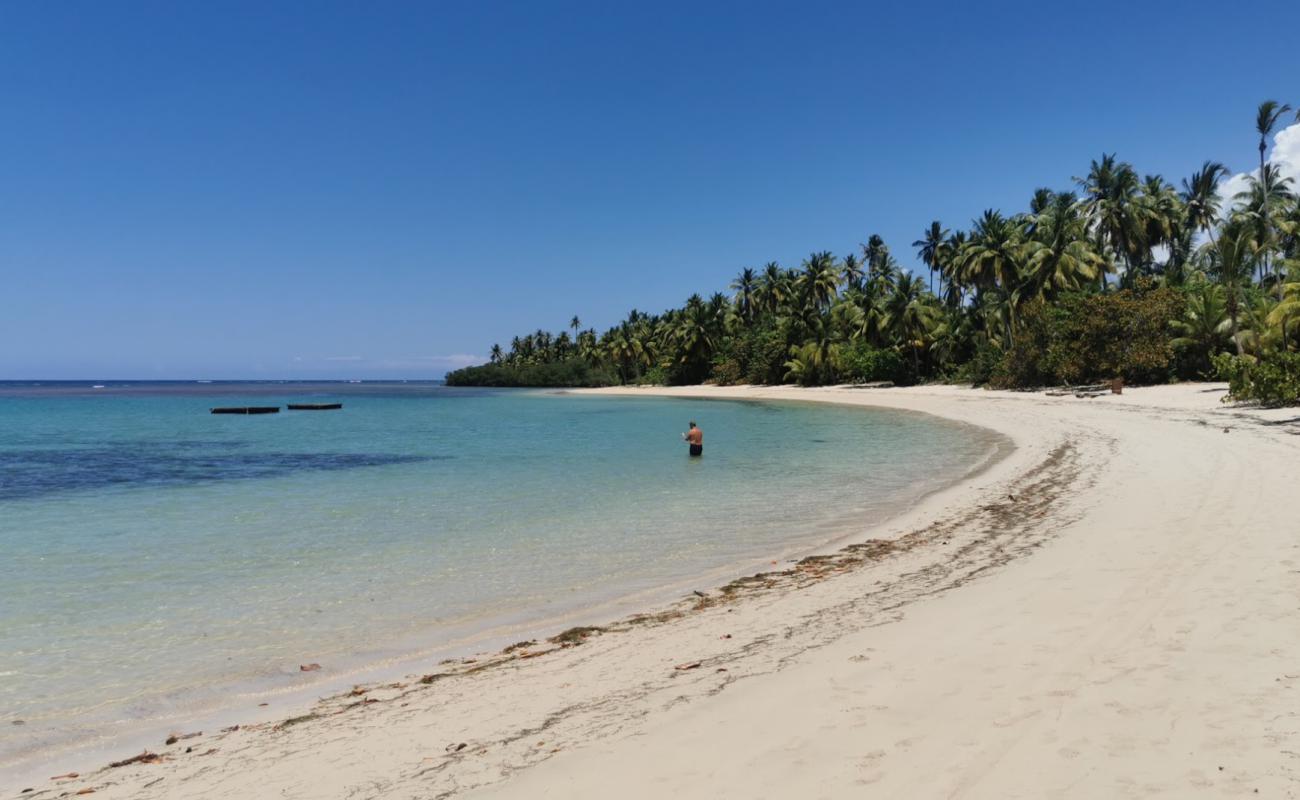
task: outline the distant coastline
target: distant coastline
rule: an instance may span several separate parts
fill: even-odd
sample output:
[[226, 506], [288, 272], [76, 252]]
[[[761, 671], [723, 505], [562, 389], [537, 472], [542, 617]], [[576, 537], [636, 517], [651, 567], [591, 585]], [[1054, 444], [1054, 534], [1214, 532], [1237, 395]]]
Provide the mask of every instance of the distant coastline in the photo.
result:
[[524, 365], [493, 363], [462, 368], [448, 373], [445, 380], [447, 386], [482, 387], [548, 388], [595, 388], [615, 385], [619, 382], [614, 375], [580, 359], [572, 358], [561, 361]]
[[47, 394], [73, 394], [78, 393], [108, 395], [145, 393], [180, 394], [236, 394], [256, 396], [276, 394], [308, 395], [334, 391], [350, 392], [401, 391], [403, 387], [418, 389], [447, 385], [443, 379], [386, 379], [382, 380], [308, 379], [182, 379], [157, 380], [102, 379], [0, 380], [0, 396], [17, 396]]

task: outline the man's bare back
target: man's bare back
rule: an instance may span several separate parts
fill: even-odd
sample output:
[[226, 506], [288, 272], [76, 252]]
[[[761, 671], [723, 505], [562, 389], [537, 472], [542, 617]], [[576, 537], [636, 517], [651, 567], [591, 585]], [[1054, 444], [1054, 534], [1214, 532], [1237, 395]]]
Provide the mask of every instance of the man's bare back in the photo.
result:
[[691, 456], [702, 456], [703, 433], [693, 420], [690, 424], [690, 429], [684, 437], [688, 443]]

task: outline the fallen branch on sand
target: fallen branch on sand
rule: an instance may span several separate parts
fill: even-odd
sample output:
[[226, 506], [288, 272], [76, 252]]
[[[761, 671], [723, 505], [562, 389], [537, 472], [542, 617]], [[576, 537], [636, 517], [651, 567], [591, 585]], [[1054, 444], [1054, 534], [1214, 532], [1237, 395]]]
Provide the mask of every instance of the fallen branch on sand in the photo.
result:
[[162, 761], [162, 757], [145, 749], [141, 754], [116, 762], [112, 762], [107, 766], [110, 768], [118, 768], [138, 763], [157, 763]]
[[202, 735], [202, 731], [182, 735], [174, 734], [167, 737], [165, 741], [165, 745], [171, 745], [183, 740], [186, 740], [198, 737]]

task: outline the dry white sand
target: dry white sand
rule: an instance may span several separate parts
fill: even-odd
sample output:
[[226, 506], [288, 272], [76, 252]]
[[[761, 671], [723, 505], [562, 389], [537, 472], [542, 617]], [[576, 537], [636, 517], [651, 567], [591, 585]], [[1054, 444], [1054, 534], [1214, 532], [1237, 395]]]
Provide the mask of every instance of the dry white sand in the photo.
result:
[[913, 409], [982, 425], [1013, 437], [1017, 451], [989, 470], [862, 537], [860, 545], [719, 590], [634, 622], [625, 621], [571, 646], [547, 642], [462, 664], [430, 666], [428, 675], [323, 701], [298, 720], [205, 735], [155, 749], [160, 758], [111, 769], [88, 763], [75, 779], [42, 782], [24, 797], [51, 797], [87, 789], [109, 798], [431, 798], [448, 796], [585, 798], [1052, 797], [1300, 797], [1300, 522], [1294, 494], [1300, 485], [1300, 411], [1261, 412], [1221, 406], [1222, 387], [1202, 384], [1127, 390], [1125, 395], [1086, 399], [941, 387], [884, 390], [763, 388], [635, 390], [717, 397], [805, 399]]

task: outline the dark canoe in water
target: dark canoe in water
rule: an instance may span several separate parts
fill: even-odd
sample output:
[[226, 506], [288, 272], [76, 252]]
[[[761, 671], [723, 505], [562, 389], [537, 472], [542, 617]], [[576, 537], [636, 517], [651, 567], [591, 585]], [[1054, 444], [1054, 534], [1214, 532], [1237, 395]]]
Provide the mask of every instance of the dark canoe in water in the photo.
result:
[[239, 414], [243, 415], [260, 414], [269, 414], [278, 413], [281, 409], [277, 406], [248, 406], [246, 407], [215, 407], [210, 409], [211, 414]]
[[298, 404], [288, 404], [287, 407], [290, 410], [337, 410], [343, 407], [343, 403], [300, 403]]

